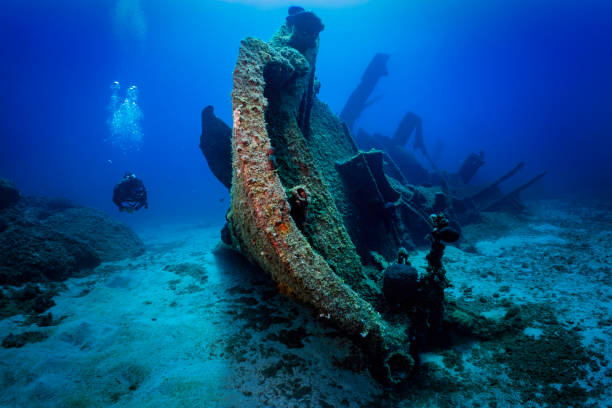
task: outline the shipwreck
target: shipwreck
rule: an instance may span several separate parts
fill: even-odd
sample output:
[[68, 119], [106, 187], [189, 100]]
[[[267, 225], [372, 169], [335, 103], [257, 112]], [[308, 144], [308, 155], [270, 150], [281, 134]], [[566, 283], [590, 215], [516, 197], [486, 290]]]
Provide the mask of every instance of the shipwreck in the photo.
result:
[[[518, 194], [525, 185], [504, 196], [496, 186], [515, 173], [516, 169], [487, 186], [475, 187], [467, 184], [484, 161], [481, 155], [470, 155], [456, 174], [449, 174], [426, 170], [413, 159], [403, 146], [414, 131], [415, 145], [425, 152], [418, 115], [407, 113], [393, 139], [361, 132], [353, 137], [352, 128], [357, 117], [373, 102], [368, 99], [379, 78], [386, 74], [387, 55], [379, 54], [373, 60], [339, 118], [317, 96], [320, 84], [316, 76], [316, 60], [323, 23], [313, 12], [292, 6], [285, 22], [268, 43], [252, 37], [242, 40], [233, 75], [232, 107], [233, 121], [231, 128], [216, 117], [211, 105], [203, 110], [200, 146], [212, 171], [231, 192], [231, 203], [221, 238], [272, 277], [282, 293], [315, 309], [317, 315], [333, 324], [362, 347], [373, 377], [385, 384], [405, 383], [418, 368], [418, 354], [426, 345], [443, 343], [453, 325], [461, 324], [477, 334], [487, 324], [480, 318], [458, 310], [444, 301], [444, 289], [448, 284], [442, 262], [444, 243], [458, 240], [461, 226], [478, 218], [479, 211], [496, 206], [519, 208]], [[430, 246], [427, 272], [420, 274], [405, 261], [407, 251], [424, 245]]]

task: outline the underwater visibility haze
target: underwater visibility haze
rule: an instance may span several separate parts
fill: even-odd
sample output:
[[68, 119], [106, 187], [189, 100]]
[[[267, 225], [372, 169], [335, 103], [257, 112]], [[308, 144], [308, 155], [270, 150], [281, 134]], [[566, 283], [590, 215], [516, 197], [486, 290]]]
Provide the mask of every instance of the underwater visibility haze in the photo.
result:
[[0, 4], [0, 341], [0, 407], [294, 407], [612, 407], [612, 306], [610, 245], [612, 237], [612, 2], [601, 0], [440, 2], [376, 0], [307, 1], [295, 4], [274, 0], [90, 0], [29, 1], [5, 0]]

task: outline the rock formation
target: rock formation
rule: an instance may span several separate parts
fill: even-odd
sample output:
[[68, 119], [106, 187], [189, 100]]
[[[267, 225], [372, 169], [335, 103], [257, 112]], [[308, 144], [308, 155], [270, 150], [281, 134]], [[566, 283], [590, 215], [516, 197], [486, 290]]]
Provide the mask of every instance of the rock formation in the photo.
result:
[[67, 200], [37, 197], [21, 197], [17, 194], [20, 198], [9, 207], [0, 210], [0, 284], [19, 285], [30, 282], [59, 281], [95, 268], [102, 262], [119, 260], [140, 255], [144, 252], [144, 244], [129, 227], [117, 221], [100, 211], [76, 205]]
[[18, 190], [12, 183], [7, 180], [0, 178], [0, 209], [8, 208], [16, 203], [19, 199], [20, 195]]
[[138, 236], [126, 225], [112, 218], [103, 212], [95, 209], [83, 207], [77, 207], [58, 212], [46, 218], [42, 224], [56, 231], [79, 240], [95, 251], [102, 262], [109, 262], [138, 256], [144, 253], [144, 245]]

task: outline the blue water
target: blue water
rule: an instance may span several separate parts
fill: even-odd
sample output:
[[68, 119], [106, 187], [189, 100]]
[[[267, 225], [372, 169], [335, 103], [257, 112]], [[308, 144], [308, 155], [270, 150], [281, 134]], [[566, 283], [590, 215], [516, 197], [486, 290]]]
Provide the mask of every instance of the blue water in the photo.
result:
[[[231, 125], [231, 76], [240, 40], [247, 36], [269, 39], [284, 20], [288, 4], [275, 1], [196, 1], [78, 0], [43, 1], [3, 0], [0, 4], [0, 176], [13, 180], [24, 194], [63, 196], [104, 210], [131, 222], [194, 217], [221, 224], [229, 198], [225, 188], [212, 176], [199, 149], [200, 109], [212, 103], [218, 116]], [[612, 197], [612, 48], [612, 2], [604, 0], [562, 1], [542, 0], [437, 2], [432, 1], [340, 1], [332, 8], [319, 1], [301, 4], [314, 9], [324, 22], [316, 71], [322, 85], [319, 97], [338, 113], [375, 52], [390, 53], [389, 72], [373, 93], [384, 98], [365, 112], [356, 127], [391, 135], [406, 110], [418, 113], [424, 120], [424, 138], [430, 150], [438, 143], [443, 145], [438, 161], [441, 168], [454, 171], [468, 152], [484, 150], [487, 162], [476, 181], [488, 181], [525, 159], [524, 179], [546, 169], [550, 173], [528, 192], [534, 197]], [[126, 152], [105, 141], [111, 133], [107, 124], [112, 81], [120, 81], [123, 93], [131, 84], [138, 87], [144, 139], [140, 150]], [[131, 215], [120, 215], [111, 202], [112, 188], [127, 169], [136, 173], [148, 185], [150, 209]]]

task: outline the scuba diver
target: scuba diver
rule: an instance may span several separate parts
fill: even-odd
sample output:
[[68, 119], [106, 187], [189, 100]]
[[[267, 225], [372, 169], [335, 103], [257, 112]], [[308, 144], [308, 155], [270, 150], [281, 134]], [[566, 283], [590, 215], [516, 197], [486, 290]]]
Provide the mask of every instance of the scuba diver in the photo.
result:
[[114, 187], [113, 194], [113, 201], [118, 207], [120, 212], [126, 211], [132, 213], [143, 207], [148, 209], [147, 194], [143, 182], [130, 172], [126, 172], [122, 180]]

